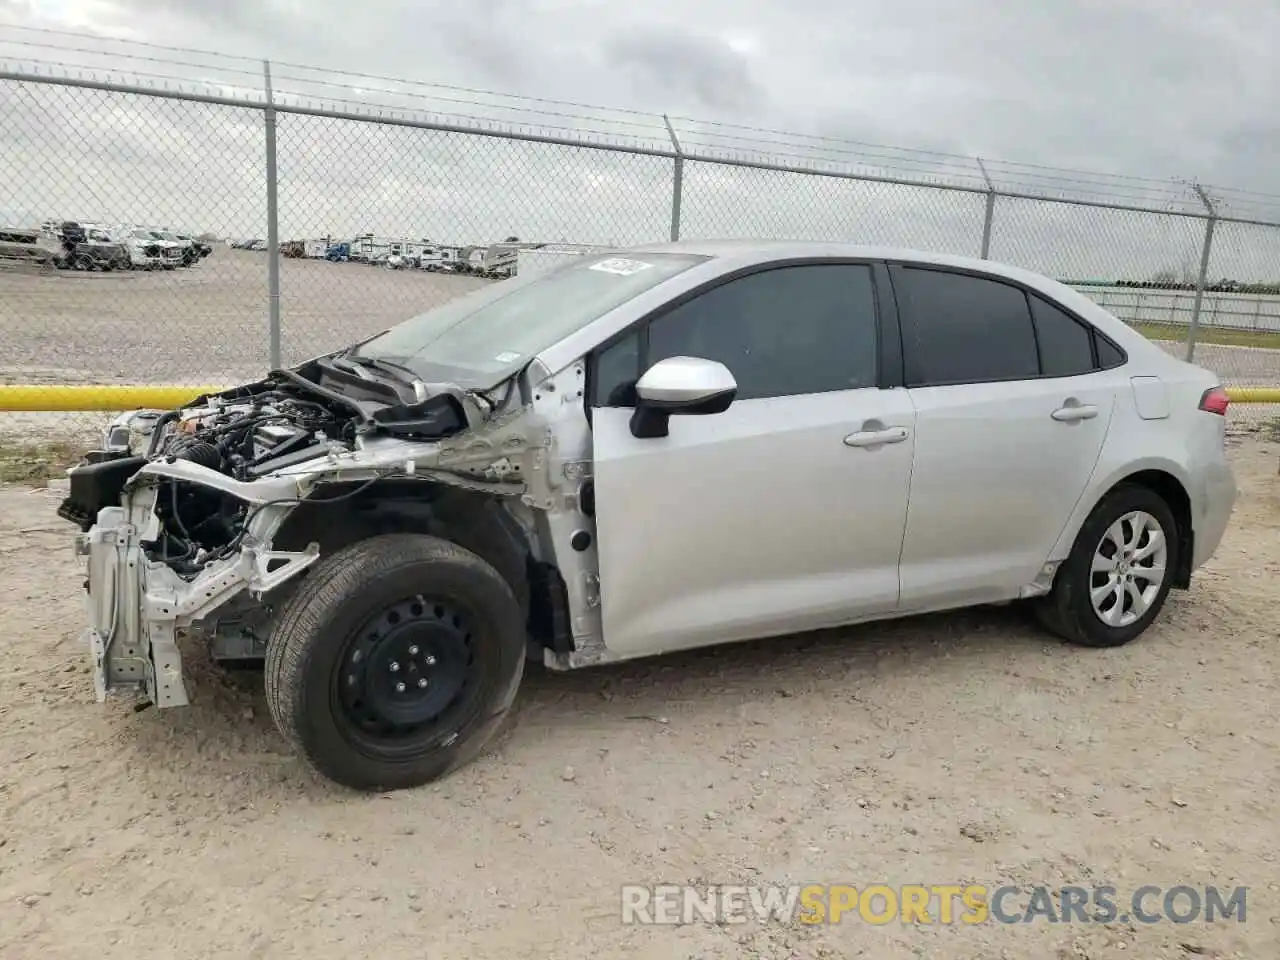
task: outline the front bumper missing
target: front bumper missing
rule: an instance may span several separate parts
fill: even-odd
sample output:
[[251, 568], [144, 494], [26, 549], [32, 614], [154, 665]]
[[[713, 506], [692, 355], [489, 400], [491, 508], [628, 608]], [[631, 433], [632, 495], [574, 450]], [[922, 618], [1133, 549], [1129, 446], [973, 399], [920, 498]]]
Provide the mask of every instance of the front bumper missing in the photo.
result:
[[[137, 490], [124, 506], [101, 509], [94, 527], [76, 539], [76, 553], [87, 558], [88, 577], [86, 603], [90, 627], [84, 635], [89, 651], [97, 699], [102, 702], [108, 693], [129, 690], [145, 695], [156, 707], [183, 706], [189, 702], [177, 640], [184, 631], [246, 589], [259, 596], [290, 579], [319, 559], [317, 544], [301, 552], [271, 551], [265, 538], [248, 538], [240, 551], [211, 564], [190, 580], [180, 577], [163, 562], [148, 559], [142, 544], [154, 541], [159, 531], [154, 511], [156, 488], [149, 487]], [[272, 531], [283, 514], [263, 521]]]

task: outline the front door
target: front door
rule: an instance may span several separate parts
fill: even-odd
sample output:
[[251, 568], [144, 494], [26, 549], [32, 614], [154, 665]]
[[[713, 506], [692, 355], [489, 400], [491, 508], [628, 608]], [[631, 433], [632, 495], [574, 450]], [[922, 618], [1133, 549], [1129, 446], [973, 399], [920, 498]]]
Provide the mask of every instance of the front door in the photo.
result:
[[[893, 611], [899, 602], [898, 562], [906, 516], [914, 440], [914, 412], [905, 389], [878, 389], [876, 300], [872, 269], [868, 265], [823, 263], [779, 267], [729, 280], [664, 313], [596, 358], [591, 399], [598, 555], [605, 646], [624, 657], [818, 628]], [[721, 415], [672, 417], [668, 437], [638, 439], [631, 434], [628, 389], [639, 371], [666, 357], [685, 355], [717, 360], [729, 367], [739, 385], [738, 399]]]

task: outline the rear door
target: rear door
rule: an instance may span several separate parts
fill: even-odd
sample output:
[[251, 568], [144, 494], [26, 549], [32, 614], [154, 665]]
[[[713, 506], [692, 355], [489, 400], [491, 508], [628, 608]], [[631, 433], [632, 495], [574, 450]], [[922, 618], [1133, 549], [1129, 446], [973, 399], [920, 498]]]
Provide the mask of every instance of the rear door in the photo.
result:
[[915, 461], [901, 566], [903, 610], [1007, 600], [1036, 577], [1087, 486], [1102, 449], [1115, 404], [1116, 376], [1100, 368], [1094, 332], [1084, 323], [1034, 292], [995, 277], [941, 268], [898, 265], [891, 269], [901, 315], [906, 382], [917, 414]]
[[[886, 268], [866, 263], [802, 263], [759, 270], [720, 283], [644, 321], [591, 358], [589, 381], [600, 589], [605, 644], [618, 655], [631, 656], [823, 627], [898, 608], [898, 559], [906, 517], [915, 417], [905, 389], [881, 389], [876, 299], [889, 294]], [[738, 399], [722, 414], [672, 417], [668, 437], [636, 438], [630, 431], [635, 379], [654, 362], [673, 356], [692, 356], [724, 362], [739, 383]]]

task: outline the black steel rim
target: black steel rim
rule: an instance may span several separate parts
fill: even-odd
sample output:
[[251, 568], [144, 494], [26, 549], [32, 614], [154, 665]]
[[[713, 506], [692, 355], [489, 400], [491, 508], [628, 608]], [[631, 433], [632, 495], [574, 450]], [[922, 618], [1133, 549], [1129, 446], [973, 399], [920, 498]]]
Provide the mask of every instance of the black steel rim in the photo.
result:
[[444, 730], [465, 710], [466, 704], [478, 686], [471, 616], [456, 603], [418, 596], [391, 604], [365, 622], [345, 645], [334, 678], [336, 707], [348, 733], [362, 745], [381, 750], [405, 749]]

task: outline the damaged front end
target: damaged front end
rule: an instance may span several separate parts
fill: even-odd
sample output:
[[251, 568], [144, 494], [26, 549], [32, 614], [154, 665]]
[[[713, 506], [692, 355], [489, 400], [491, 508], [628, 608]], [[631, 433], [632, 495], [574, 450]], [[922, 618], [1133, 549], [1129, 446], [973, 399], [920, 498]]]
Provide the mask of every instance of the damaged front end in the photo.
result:
[[[188, 631], [214, 633], [220, 619], [262, 623], [262, 598], [285, 587], [319, 558], [323, 524], [313, 524], [290, 549], [276, 549], [277, 534], [298, 506], [350, 500], [388, 480], [400, 488], [442, 484], [516, 497], [525, 489], [511, 478], [526, 444], [519, 425], [525, 410], [517, 403], [506, 409], [486, 397], [448, 384], [392, 384], [341, 371], [320, 361], [294, 371], [277, 371], [265, 380], [199, 399], [178, 411], [137, 411], [120, 417], [108, 427], [102, 448], [69, 472], [70, 491], [57, 513], [81, 528], [75, 551], [87, 561], [88, 642], [98, 699], [113, 691], [134, 690], [161, 708], [189, 702], [177, 640]], [[260, 630], [243, 652], [260, 658], [265, 643]]]

